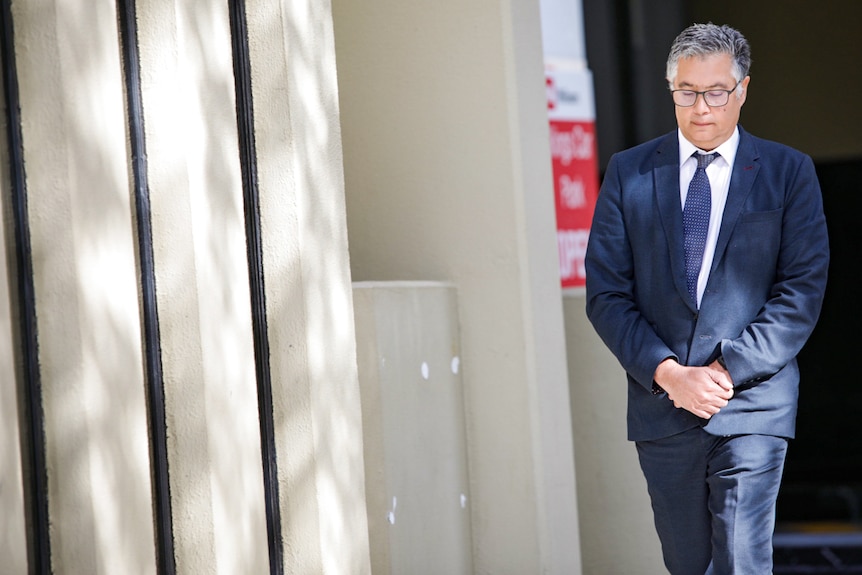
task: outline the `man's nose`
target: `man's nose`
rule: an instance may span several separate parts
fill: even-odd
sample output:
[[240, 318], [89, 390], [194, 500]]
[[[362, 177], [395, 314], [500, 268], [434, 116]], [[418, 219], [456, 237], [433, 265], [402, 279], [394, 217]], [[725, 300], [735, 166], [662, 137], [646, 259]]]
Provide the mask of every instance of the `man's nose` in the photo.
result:
[[705, 94], [697, 94], [695, 102], [693, 105], [695, 111], [700, 114], [704, 114], [709, 112], [710, 108], [707, 104], [705, 100]]

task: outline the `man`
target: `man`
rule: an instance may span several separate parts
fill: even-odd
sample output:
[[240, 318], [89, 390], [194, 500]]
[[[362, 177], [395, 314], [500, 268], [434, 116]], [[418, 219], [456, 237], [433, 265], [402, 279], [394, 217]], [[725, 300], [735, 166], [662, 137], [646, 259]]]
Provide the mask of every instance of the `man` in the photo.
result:
[[793, 149], [749, 135], [737, 124], [749, 87], [750, 50], [746, 39], [736, 29], [710, 24], [689, 26], [673, 42], [667, 64], [667, 76], [679, 130], [611, 157], [598, 199], [586, 258], [587, 313], [595, 329], [626, 370], [628, 381], [628, 435], [635, 443], [647, 484], [666, 566], [673, 575], [731, 574], [756, 575], [772, 573], [772, 537], [777, 496], [789, 437], [794, 436], [799, 378], [796, 358], [818, 319], [827, 278], [828, 240], [820, 190], [811, 159]]

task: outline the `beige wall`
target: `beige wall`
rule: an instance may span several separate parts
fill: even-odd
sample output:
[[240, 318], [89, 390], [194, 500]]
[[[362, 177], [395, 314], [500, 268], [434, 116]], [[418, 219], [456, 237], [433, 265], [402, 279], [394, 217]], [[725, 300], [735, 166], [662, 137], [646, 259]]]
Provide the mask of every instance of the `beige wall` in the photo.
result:
[[584, 573], [595, 575], [612, 575], [634, 573], [641, 575], [665, 575], [659, 541], [655, 531], [646, 484], [640, 469], [634, 444], [626, 439], [626, 409], [627, 385], [625, 373], [616, 359], [604, 345], [592, 328], [585, 314], [585, 296], [572, 290], [564, 298], [575, 452], [578, 472], [578, 501]]
[[369, 3], [338, 0], [333, 2], [337, 49], [351, 261], [354, 281], [445, 280], [457, 286], [462, 343], [475, 569], [481, 573], [577, 573], [581, 569], [562, 312], [558, 273], [538, 3], [523, 0], [483, 3], [452, 1], [415, 3], [392, 0]]

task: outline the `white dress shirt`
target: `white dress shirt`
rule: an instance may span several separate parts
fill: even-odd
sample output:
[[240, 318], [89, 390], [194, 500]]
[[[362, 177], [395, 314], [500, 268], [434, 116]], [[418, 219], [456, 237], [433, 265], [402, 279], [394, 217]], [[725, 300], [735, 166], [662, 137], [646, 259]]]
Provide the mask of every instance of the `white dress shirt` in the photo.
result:
[[[739, 142], [739, 132], [737, 127], [730, 138], [709, 153], [716, 152], [721, 156], [714, 159], [706, 169], [711, 189], [711, 209], [707, 237], [697, 287], [697, 304], [699, 309], [714, 257], [719, 232], [729, 189], [731, 174]], [[684, 208], [689, 186], [697, 167], [697, 159], [691, 156], [696, 152], [707, 153], [685, 139], [680, 129], [678, 136], [680, 155], [680, 194], [681, 204]]]

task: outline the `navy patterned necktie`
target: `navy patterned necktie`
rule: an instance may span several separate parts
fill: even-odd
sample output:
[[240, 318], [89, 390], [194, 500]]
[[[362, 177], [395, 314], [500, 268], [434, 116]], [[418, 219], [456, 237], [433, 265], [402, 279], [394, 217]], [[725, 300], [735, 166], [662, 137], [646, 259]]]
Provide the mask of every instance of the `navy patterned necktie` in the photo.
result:
[[693, 301], [697, 306], [697, 287], [708, 229], [711, 206], [711, 188], [705, 169], [718, 155], [717, 153], [707, 154], [695, 153], [698, 165], [690, 184], [683, 211], [685, 265], [687, 289]]

